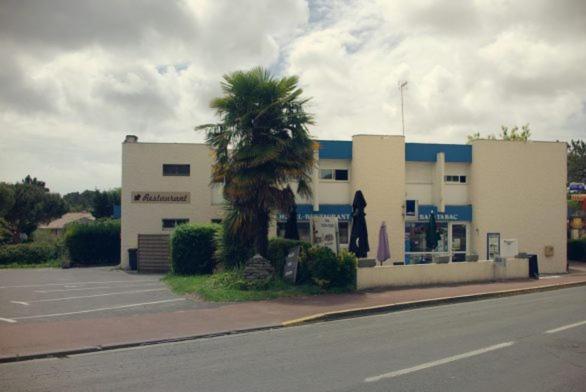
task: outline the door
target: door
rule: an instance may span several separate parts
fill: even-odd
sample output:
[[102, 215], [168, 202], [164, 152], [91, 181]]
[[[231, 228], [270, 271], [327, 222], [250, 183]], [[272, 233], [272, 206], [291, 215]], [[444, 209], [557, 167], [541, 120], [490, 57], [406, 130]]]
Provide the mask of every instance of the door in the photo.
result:
[[450, 248], [452, 262], [458, 262], [466, 260], [466, 256], [468, 249], [468, 224], [464, 223], [460, 223], [454, 222], [455, 223], [450, 223], [450, 227], [449, 231], [450, 235], [450, 240], [451, 250]]
[[138, 272], [153, 273], [164, 273], [170, 271], [170, 238], [168, 234], [156, 235], [138, 234]]

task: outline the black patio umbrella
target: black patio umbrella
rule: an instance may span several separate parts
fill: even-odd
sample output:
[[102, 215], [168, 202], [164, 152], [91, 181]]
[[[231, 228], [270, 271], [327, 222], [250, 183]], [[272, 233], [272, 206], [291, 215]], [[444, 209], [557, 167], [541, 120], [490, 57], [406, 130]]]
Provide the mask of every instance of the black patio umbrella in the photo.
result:
[[434, 212], [432, 211], [430, 214], [428, 225], [426, 232], [426, 245], [428, 250], [432, 251], [437, 247], [439, 239], [439, 235], [437, 229], [436, 221]]
[[366, 223], [364, 210], [367, 204], [362, 192], [359, 189], [355, 194], [352, 206], [353, 208], [352, 217], [352, 226], [349, 247], [349, 251], [353, 252], [357, 257], [362, 258], [366, 257], [369, 250], [367, 227]]
[[287, 220], [285, 224], [285, 234], [284, 236], [286, 239], [299, 240], [299, 235], [297, 223], [297, 214], [296, 205], [294, 204], [290, 207]]

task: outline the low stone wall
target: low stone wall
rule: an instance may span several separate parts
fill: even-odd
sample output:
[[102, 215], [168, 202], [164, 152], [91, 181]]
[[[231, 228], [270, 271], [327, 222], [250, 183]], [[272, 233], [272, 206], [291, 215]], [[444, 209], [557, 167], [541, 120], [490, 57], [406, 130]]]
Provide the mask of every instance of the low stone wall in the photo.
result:
[[370, 268], [359, 268], [357, 272], [357, 290], [373, 288], [417, 286], [458, 283], [481, 282], [510, 279], [528, 278], [529, 270], [527, 259], [509, 259], [504, 262], [483, 261], [473, 262], [462, 262], [442, 264], [422, 264], [414, 265], [382, 266]]

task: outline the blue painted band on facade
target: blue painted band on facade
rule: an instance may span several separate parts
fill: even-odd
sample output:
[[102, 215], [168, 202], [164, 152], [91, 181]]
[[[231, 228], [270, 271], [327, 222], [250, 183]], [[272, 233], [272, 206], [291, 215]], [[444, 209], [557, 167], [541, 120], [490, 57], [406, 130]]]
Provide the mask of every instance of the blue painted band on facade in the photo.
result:
[[[318, 211], [313, 211], [313, 206], [310, 204], [299, 204], [297, 207], [297, 219], [301, 221], [306, 221], [313, 217], [336, 217], [340, 220], [350, 220], [352, 215], [352, 206], [344, 204], [321, 204]], [[282, 221], [286, 220], [288, 217], [284, 214], [277, 214], [277, 220]]]
[[319, 159], [341, 159], [352, 160], [352, 142], [350, 141], [323, 140], [318, 140], [319, 148]]
[[435, 162], [437, 159], [437, 154], [441, 152], [445, 153], [445, 162], [455, 162], [468, 163], [472, 162], [472, 145], [444, 144], [409, 143], [408, 143], [405, 143], [405, 160], [408, 161]]
[[445, 205], [445, 212], [442, 213], [438, 212], [437, 206], [433, 205], [419, 205], [418, 209], [418, 213], [417, 220], [422, 221], [428, 221], [431, 213], [435, 213], [436, 221], [472, 221], [472, 205]]

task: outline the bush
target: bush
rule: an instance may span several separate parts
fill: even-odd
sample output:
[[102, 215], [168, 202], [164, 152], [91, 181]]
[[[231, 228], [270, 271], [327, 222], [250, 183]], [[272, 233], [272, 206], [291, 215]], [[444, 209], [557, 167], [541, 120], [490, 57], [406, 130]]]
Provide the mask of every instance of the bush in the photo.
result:
[[304, 255], [311, 246], [311, 244], [303, 241], [280, 238], [270, 238], [267, 253], [267, 259], [270, 260], [276, 272], [278, 277], [282, 277], [284, 269], [285, 261], [286, 257], [290, 250], [297, 246], [301, 246], [300, 264], [298, 271], [298, 282], [307, 281], [307, 273], [305, 273], [306, 268], [306, 264], [303, 262], [305, 258]]
[[75, 223], [67, 226], [65, 237], [65, 247], [68, 253], [70, 259], [73, 263], [87, 265], [112, 265], [120, 263], [120, 224], [119, 220], [107, 219], [84, 223]]
[[177, 227], [172, 235], [171, 244], [172, 268], [174, 273], [183, 275], [198, 274], [212, 274], [215, 263], [214, 256], [216, 249], [216, 239], [218, 231], [221, 230], [221, 226], [216, 224], [185, 224]]
[[569, 240], [567, 244], [567, 259], [575, 261], [586, 261], [586, 239], [581, 239], [579, 240]]
[[340, 264], [340, 272], [337, 279], [336, 284], [337, 287], [342, 287], [354, 289], [356, 288], [357, 257], [352, 253], [344, 249], [340, 253], [338, 257]]
[[58, 258], [60, 251], [59, 246], [55, 244], [41, 243], [21, 243], [23, 244], [7, 245], [0, 246], [0, 265], [14, 264], [39, 264]]
[[242, 267], [248, 259], [254, 255], [254, 247], [252, 241], [240, 235], [233, 235], [226, 226], [225, 220], [224, 222], [216, 234], [216, 250], [215, 257], [217, 261], [223, 263], [226, 269], [232, 269]]

